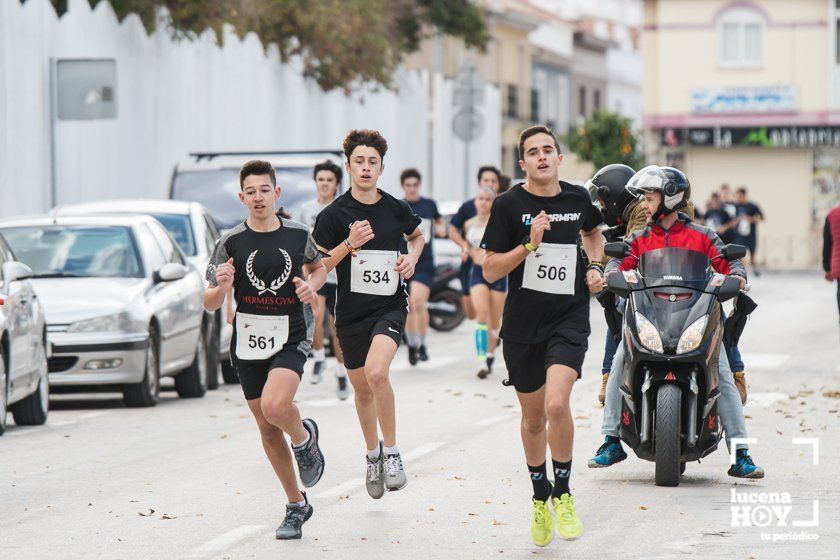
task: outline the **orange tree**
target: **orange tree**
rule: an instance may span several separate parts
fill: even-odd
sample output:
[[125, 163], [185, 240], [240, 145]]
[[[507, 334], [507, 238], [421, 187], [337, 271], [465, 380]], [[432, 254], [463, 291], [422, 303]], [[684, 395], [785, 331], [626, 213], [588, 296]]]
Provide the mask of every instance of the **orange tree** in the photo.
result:
[[643, 158], [638, 150], [638, 141], [631, 127], [631, 120], [619, 114], [606, 111], [595, 111], [585, 122], [576, 128], [572, 128], [565, 140], [571, 151], [578, 155], [583, 160], [592, 162], [597, 170], [608, 164], [619, 163], [625, 164], [637, 169], [643, 162]]

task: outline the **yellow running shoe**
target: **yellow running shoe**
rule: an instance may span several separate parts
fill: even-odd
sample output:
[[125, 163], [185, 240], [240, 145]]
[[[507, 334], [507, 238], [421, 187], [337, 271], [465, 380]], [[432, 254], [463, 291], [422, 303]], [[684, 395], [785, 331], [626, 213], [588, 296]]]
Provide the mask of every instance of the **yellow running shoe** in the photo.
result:
[[567, 493], [563, 493], [560, 498], [552, 498], [554, 510], [557, 520], [557, 530], [560, 536], [565, 540], [572, 540], [581, 536], [582, 532], [582, 524], [576, 513], [574, 506], [574, 497]]
[[533, 516], [531, 524], [531, 533], [533, 541], [536, 545], [542, 547], [546, 546], [550, 543], [554, 536], [553, 521], [547, 502], [535, 499], [532, 499], [533, 509]]

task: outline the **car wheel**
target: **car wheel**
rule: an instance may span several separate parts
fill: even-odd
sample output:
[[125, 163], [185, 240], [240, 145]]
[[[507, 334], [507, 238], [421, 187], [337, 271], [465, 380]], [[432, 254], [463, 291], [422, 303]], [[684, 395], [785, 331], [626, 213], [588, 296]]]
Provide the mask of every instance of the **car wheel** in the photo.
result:
[[5, 432], [6, 424], [8, 396], [8, 382], [5, 357], [1, 346], [0, 349], [0, 436]]
[[203, 329], [198, 341], [193, 364], [175, 377], [175, 388], [180, 398], [196, 398], [201, 397], [207, 392], [208, 376], [208, 355], [205, 335]]
[[147, 407], [154, 406], [158, 403], [160, 387], [160, 374], [158, 354], [158, 343], [156, 330], [152, 327], [149, 328], [149, 343], [146, 353], [146, 362], [143, 380], [139, 383], [127, 384], [123, 386], [123, 395], [125, 404], [130, 407]]
[[11, 410], [15, 421], [17, 425], [41, 425], [45, 423], [47, 419], [49, 410], [49, 397], [50, 391], [47, 365], [45, 351], [42, 355], [43, 359], [38, 385], [36, 391], [20, 401], [11, 406]]
[[212, 390], [218, 389], [219, 385], [220, 364], [221, 330], [219, 323], [219, 318], [216, 316], [210, 324], [212, 325], [207, 338], [210, 342], [207, 346], [208, 380], [207, 389]]

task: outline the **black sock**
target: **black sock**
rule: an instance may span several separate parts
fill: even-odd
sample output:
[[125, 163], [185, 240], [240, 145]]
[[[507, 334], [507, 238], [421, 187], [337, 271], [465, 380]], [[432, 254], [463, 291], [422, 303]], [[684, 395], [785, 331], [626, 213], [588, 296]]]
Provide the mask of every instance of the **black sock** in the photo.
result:
[[564, 462], [559, 462], [552, 459], [555, 481], [555, 485], [552, 494], [553, 497], [560, 498], [562, 494], [571, 494], [569, 486], [569, 481], [571, 473], [571, 467], [572, 461]]
[[534, 492], [534, 499], [543, 501], [547, 501], [551, 495], [551, 485], [547, 478], [546, 464], [545, 461], [542, 465], [536, 466], [527, 465], [530, 475]]
[[620, 438], [616, 436], [608, 436], [610, 435], [606, 436], [606, 442], [609, 443], [620, 443]]

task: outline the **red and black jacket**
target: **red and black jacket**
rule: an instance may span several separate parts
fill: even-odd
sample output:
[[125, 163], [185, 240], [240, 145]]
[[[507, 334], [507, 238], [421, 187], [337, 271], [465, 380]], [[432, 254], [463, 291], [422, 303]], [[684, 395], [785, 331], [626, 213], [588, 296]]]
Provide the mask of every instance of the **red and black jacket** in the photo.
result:
[[747, 279], [745, 267], [739, 260], [730, 262], [721, 257], [721, 251], [724, 245], [720, 238], [710, 229], [704, 226], [693, 223], [686, 214], [678, 213], [678, 219], [668, 230], [664, 229], [659, 222], [655, 222], [629, 236], [625, 241], [630, 245], [632, 254], [621, 260], [614, 259], [609, 262], [606, 268], [607, 273], [619, 270], [623, 271], [637, 268], [641, 255], [649, 251], [668, 247], [688, 249], [705, 254], [710, 260], [713, 267], [718, 273], [740, 276]]

